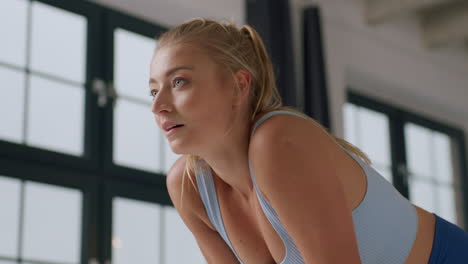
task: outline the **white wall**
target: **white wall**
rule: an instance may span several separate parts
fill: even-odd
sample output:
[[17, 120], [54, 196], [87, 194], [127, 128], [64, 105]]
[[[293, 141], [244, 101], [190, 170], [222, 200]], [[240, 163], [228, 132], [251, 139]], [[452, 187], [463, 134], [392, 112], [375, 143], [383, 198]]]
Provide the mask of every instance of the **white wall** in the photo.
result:
[[[415, 15], [399, 17], [380, 26], [368, 26], [365, 22], [363, 0], [290, 0], [294, 38], [295, 56], [298, 69], [302, 69], [302, 39], [302, 11], [304, 7], [318, 5], [321, 10], [326, 66], [330, 100], [332, 124], [336, 136], [343, 136], [342, 106], [346, 99], [345, 89], [350, 86], [356, 90], [436, 120], [468, 130], [468, 55], [465, 47], [452, 47], [439, 50], [429, 50], [423, 46], [418, 20]], [[297, 71], [298, 88], [302, 85], [302, 72]]]
[[238, 25], [245, 23], [245, 0], [239, 0], [158, 0], [90, 0], [90, 1], [125, 12], [149, 21], [165, 26], [172, 26], [184, 22], [189, 19], [197, 17], [205, 17], [222, 20], [232, 21]]

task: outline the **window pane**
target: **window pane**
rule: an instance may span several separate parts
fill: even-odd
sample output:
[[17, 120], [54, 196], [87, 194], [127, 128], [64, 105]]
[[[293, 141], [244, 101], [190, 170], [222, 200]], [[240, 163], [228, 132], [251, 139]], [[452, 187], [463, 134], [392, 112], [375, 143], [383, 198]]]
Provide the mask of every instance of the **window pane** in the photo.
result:
[[122, 165], [147, 170], [153, 172], [162, 172], [161, 146], [161, 138], [159, 129], [148, 106], [144, 106], [129, 102], [120, 98], [116, 103], [114, 115], [114, 163]]
[[355, 105], [350, 103], [345, 103], [343, 108], [344, 114], [344, 125], [345, 139], [349, 142], [355, 145], [366, 153], [372, 161], [372, 167], [376, 170], [388, 181], [392, 183], [391, 165], [389, 141], [389, 121], [387, 116], [383, 114], [364, 108]]
[[197, 244], [193, 235], [183, 222], [176, 210], [171, 207], [164, 207], [165, 224], [165, 240], [164, 240], [166, 252], [166, 264], [193, 263], [206, 263], [206, 262]]
[[365, 153], [369, 155], [370, 159], [374, 162], [381, 164], [391, 166], [389, 140], [389, 123], [388, 118], [386, 115], [370, 110], [363, 108], [358, 109], [359, 126], [359, 130], [361, 142], [362, 149]]
[[431, 156], [432, 151], [430, 138], [431, 134], [430, 130], [420, 126], [410, 123], [406, 123], [404, 127], [406, 151], [408, 166], [410, 173], [417, 174], [428, 178], [432, 176], [431, 169]]
[[0, 176], [0, 232], [1, 236], [0, 243], [0, 256], [14, 258], [18, 257], [17, 247], [18, 243], [18, 235], [20, 219], [19, 217], [20, 199], [20, 181], [6, 177]]
[[348, 103], [345, 103], [344, 108], [344, 128], [345, 140], [357, 146], [359, 146], [360, 142], [358, 140], [358, 129], [357, 131], [358, 126], [357, 121], [358, 123], [357, 114], [357, 107], [352, 104]]
[[68, 263], [80, 263], [81, 248], [82, 222], [82, 193], [76, 190], [39, 183], [26, 182], [25, 186], [24, 233], [23, 244], [24, 242], [23, 254], [25, 259], [39, 260], [45, 262]]
[[112, 264], [126, 264], [130, 263], [149, 264], [160, 263], [160, 210], [160, 206], [156, 204], [122, 198], [113, 198], [113, 205], [112, 246]]
[[455, 193], [452, 187], [444, 185], [440, 185], [436, 187], [437, 193], [438, 202], [437, 204], [439, 205], [437, 210], [436, 213], [442, 217], [450, 222], [458, 225], [456, 217], [455, 194]]
[[411, 201], [418, 206], [430, 212], [435, 212], [436, 208], [435, 189], [432, 183], [428, 182], [425, 180], [418, 180], [413, 177], [409, 177], [409, 196]]
[[149, 67], [156, 43], [154, 39], [137, 34], [132, 32], [117, 28], [114, 33], [115, 42], [114, 57], [114, 82], [118, 94], [121, 95], [129, 96], [143, 100], [151, 104], [151, 98], [149, 95], [149, 87], [148, 83], [149, 77]]
[[11, 141], [18, 143], [22, 142], [23, 126], [24, 104], [24, 95], [25, 73], [12, 70], [6, 68], [0, 67], [0, 81], [2, 88], [0, 88], [0, 121], [2, 124], [0, 127], [0, 139]]
[[453, 181], [452, 155], [451, 150], [450, 139], [447, 135], [437, 132], [433, 132], [434, 151], [433, 151], [435, 158], [436, 162], [434, 162], [435, 170], [435, 177], [438, 181], [446, 183], [452, 183]]
[[35, 1], [32, 1], [32, 22], [31, 67], [33, 70], [46, 73], [83, 84], [85, 80], [86, 54], [86, 33], [87, 22], [85, 17]]
[[0, 54], [0, 61], [16, 65], [21, 67], [25, 66], [26, 51], [27, 11], [28, 3], [24, 0], [2, 0], [0, 11], [0, 35], [2, 36]]
[[84, 88], [48, 80], [40, 77], [31, 76], [31, 91], [28, 110], [28, 133], [27, 140], [28, 144], [47, 149], [77, 155], [83, 155], [84, 129]]

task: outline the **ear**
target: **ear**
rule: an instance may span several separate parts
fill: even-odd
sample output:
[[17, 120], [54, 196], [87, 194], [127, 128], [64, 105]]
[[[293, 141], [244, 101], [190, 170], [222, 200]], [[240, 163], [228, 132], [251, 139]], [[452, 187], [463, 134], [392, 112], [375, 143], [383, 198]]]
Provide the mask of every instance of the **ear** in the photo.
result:
[[247, 101], [248, 100], [251, 84], [251, 75], [247, 70], [242, 69], [238, 71], [234, 74], [234, 78], [235, 84], [234, 88], [236, 92], [234, 97], [233, 106], [237, 106], [241, 105]]

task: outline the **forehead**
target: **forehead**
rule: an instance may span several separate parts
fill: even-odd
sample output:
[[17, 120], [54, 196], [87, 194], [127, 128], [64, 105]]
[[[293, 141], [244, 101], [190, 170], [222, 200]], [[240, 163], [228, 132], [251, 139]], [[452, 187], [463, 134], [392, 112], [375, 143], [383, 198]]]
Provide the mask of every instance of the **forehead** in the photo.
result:
[[151, 64], [151, 71], [155, 74], [162, 74], [166, 70], [175, 66], [186, 65], [193, 65], [208, 64], [212, 63], [211, 59], [207, 56], [203, 50], [192, 45], [184, 44], [178, 44], [174, 46], [168, 45], [157, 50], [153, 57]]

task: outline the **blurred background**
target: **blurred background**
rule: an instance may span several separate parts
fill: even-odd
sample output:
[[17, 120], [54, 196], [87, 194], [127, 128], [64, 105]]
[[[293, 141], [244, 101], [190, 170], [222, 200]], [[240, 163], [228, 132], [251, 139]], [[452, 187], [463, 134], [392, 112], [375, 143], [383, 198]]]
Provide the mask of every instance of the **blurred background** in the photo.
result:
[[195, 17], [207, 17], [240, 25], [251, 24], [261, 33], [274, 64], [278, 85], [285, 104], [305, 112], [332, 132], [356, 145], [369, 155], [375, 168], [404, 196], [424, 209], [437, 214], [467, 230], [468, 226], [468, 187], [466, 133], [468, 124], [468, 2], [461, 0], [222, 0], [0, 0], [0, 264], [32, 263], [53, 264], [205, 263], [193, 238], [171, 205], [165, 185], [165, 174], [178, 156], [172, 152], [154, 122], [148, 90], [149, 63], [156, 44], [154, 37], [175, 25]]

